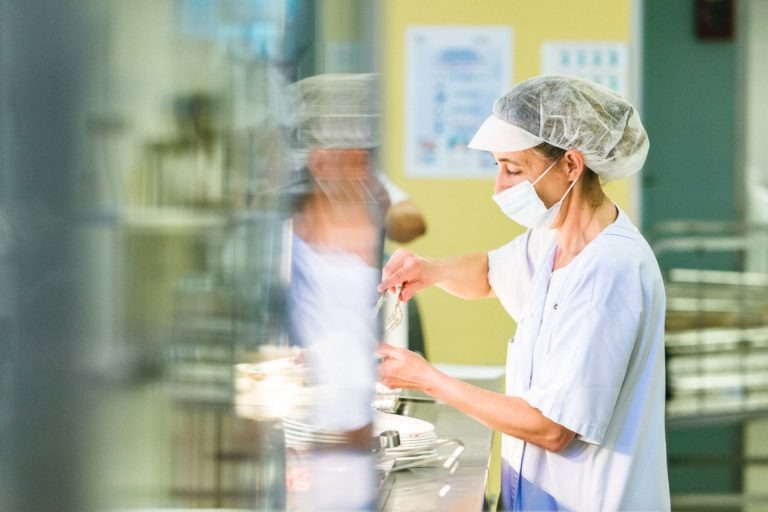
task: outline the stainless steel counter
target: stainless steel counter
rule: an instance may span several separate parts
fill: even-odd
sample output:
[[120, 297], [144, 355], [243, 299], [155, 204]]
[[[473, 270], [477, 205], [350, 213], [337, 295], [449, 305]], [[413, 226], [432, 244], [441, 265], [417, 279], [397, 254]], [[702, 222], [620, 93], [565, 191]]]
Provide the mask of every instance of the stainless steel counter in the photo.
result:
[[[483, 510], [487, 484], [493, 434], [492, 430], [445, 404], [406, 401], [402, 414], [419, 418], [434, 423], [438, 437], [460, 439], [465, 445], [465, 449], [455, 466], [451, 470], [440, 467], [414, 468], [391, 473], [380, 492], [380, 510], [392, 512], [451, 511], [469, 512]], [[472, 383], [488, 389], [500, 390], [500, 380], [487, 381], [473, 381]]]

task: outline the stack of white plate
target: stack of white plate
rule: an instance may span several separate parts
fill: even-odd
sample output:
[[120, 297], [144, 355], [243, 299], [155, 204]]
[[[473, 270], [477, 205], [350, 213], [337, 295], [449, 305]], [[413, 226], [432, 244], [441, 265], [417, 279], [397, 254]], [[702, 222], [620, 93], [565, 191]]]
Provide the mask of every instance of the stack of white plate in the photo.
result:
[[385, 431], [398, 431], [401, 444], [397, 447], [385, 449], [382, 458], [395, 458], [395, 466], [407, 464], [413, 466], [434, 462], [438, 457], [436, 446], [438, 439], [434, 429], [434, 425], [426, 421], [415, 418], [379, 412], [374, 414], [374, 433], [378, 435]]
[[288, 418], [282, 418], [283, 423], [286, 446], [297, 449], [310, 447], [319, 444], [343, 444], [348, 442], [343, 433], [325, 430], [321, 430], [309, 424]]
[[[406, 465], [410, 467], [429, 464], [439, 459], [436, 449], [438, 440], [433, 424], [426, 421], [415, 418], [375, 411], [374, 416], [374, 436], [378, 436], [383, 431], [397, 431], [399, 435], [400, 445], [392, 448], [385, 448], [380, 454], [381, 461], [394, 460], [394, 467]], [[298, 420], [283, 417], [283, 423], [286, 446], [297, 449], [310, 448], [319, 444], [345, 444], [348, 440], [343, 433], [327, 430], [322, 430]]]

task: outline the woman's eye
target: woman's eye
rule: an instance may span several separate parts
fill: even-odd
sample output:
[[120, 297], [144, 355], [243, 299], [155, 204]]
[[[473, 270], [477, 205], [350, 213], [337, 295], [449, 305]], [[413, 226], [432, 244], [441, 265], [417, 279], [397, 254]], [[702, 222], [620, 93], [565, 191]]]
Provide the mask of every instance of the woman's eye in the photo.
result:
[[522, 171], [517, 170], [510, 167], [508, 163], [495, 161], [495, 164], [503, 169], [506, 175], [510, 176], [514, 176], [522, 174]]

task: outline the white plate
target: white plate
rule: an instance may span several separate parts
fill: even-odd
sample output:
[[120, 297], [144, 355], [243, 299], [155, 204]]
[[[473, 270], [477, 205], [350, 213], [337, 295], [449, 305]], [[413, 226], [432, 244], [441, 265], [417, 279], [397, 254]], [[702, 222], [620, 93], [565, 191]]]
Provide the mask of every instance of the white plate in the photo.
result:
[[404, 436], [401, 432], [400, 436], [402, 444], [416, 444], [430, 442], [435, 442], [438, 438], [434, 436]]
[[431, 445], [427, 445], [415, 447], [408, 447], [386, 448], [387, 452], [395, 453], [414, 452], [418, 451], [431, 450], [435, 449], [436, 445], [432, 444]]
[[290, 432], [286, 431], [285, 434], [287, 436], [298, 437], [306, 439], [321, 440], [331, 442], [345, 442], [346, 437], [335, 436], [331, 436], [315, 435], [306, 433], [296, 432]]
[[428, 443], [430, 444], [414, 445], [401, 445], [397, 447], [387, 448], [387, 450], [399, 451], [420, 450], [430, 449], [435, 447], [437, 443]]
[[384, 456], [400, 457], [403, 456], [414, 456], [435, 455], [437, 452], [434, 447], [430, 447], [422, 449], [403, 450], [395, 449], [385, 449]]
[[382, 431], [393, 430], [398, 431], [402, 442], [410, 438], [415, 438], [430, 433], [434, 434], [434, 425], [426, 421], [415, 418], [393, 414], [378, 412], [374, 412], [374, 434], [379, 435]]
[[310, 441], [326, 442], [331, 443], [343, 443], [347, 442], [346, 438], [338, 437], [316, 436], [306, 434], [285, 432], [285, 437], [287, 438], [302, 439]]
[[336, 438], [341, 438], [346, 437], [344, 433], [337, 432], [329, 430], [325, 430], [319, 429], [312, 425], [285, 418], [282, 418], [284, 431], [288, 432], [303, 433], [305, 434]]
[[398, 446], [393, 448], [400, 449], [406, 449], [404, 450], [432, 447], [436, 445], [436, 441], [430, 441], [432, 442], [418, 443], [402, 443]]
[[314, 428], [304, 428], [291, 425], [283, 423], [285, 424], [283, 426], [285, 431], [289, 431], [307, 433], [312, 434], [325, 435], [339, 437], [344, 435], [343, 432], [330, 430], [326, 430]]
[[400, 443], [400, 447], [412, 447], [430, 445], [434, 445], [438, 440], [436, 436], [428, 436], [406, 437], [401, 436]]
[[395, 465], [409, 463], [420, 461], [419, 462], [433, 461], [438, 459], [437, 454], [431, 454], [427, 455], [407, 456], [396, 457], [395, 461]]
[[315, 435], [325, 437], [333, 437], [338, 438], [345, 437], [345, 434], [342, 432], [335, 432], [319, 430], [309, 430], [297, 429], [285, 426], [284, 429], [285, 432], [289, 432], [307, 435]]

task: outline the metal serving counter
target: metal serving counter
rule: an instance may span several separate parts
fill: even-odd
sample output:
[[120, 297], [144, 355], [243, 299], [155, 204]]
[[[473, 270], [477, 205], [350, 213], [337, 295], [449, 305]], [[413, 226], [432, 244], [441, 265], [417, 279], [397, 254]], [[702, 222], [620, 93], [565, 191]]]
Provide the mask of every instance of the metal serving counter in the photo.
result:
[[[492, 449], [493, 431], [446, 404], [415, 401], [408, 401], [406, 397], [401, 414], [426, 420], [434, 424], [436, 432], [440, 438], [453, 438], [461, 440], [466, 448], [453, 468], [433, 467], [413, 468], [391, 473], [381, 488], [379, 500], [379, 510], [392, 512], [451, 511], [472, 512], [487, 508], [486, 497]], [[470, 382], [487, 389], [498, 390], [502, 388], [499, 379]]]

